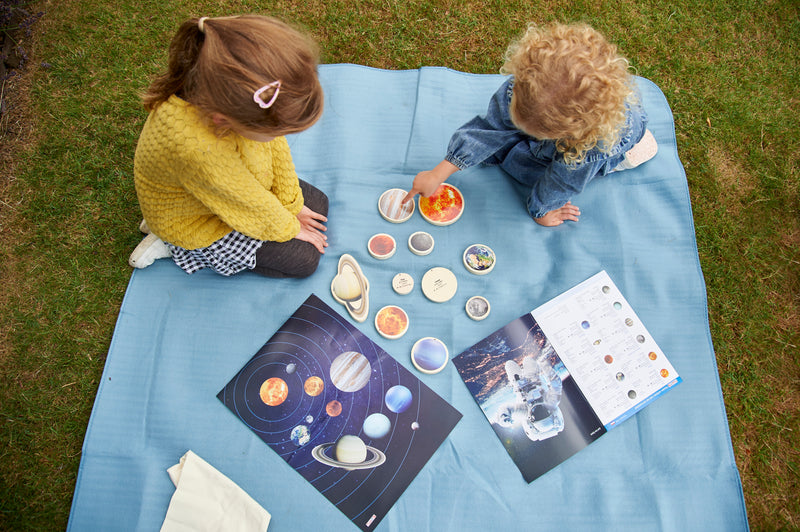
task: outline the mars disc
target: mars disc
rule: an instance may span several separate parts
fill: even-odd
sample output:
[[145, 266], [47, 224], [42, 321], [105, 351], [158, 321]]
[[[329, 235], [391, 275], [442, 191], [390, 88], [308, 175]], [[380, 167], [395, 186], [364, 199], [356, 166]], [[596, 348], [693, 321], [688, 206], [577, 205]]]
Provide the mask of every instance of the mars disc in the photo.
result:
[[368, 242], [368, 251], [375, 259], [384, 260], [390, 258], [395, 254], [396, 248], [396, 244], [393, 237], [384, 233], [379, 233], [371, 237]]

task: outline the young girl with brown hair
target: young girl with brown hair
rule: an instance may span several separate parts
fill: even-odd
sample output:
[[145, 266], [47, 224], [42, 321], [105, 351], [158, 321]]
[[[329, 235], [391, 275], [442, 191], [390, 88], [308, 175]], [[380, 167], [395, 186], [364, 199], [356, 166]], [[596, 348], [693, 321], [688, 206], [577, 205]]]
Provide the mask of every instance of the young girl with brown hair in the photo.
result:
[[502, 73], [511, 75], [492, 97], [486, 115], [475, 117], [455, 132], [450, 141], [445, 159], [433, 169], [418, 173], [404, 202], [418, 193], [428, 197], [453, 173], [479, 164], [498, 165], [529, 190], [527, 209], [536, 222], [546, 226], [559, 225], [567, 220], [577, 221], [580, 211], [570, 200], [594, 177], [637, 166], [656, 155], [657, 146], [652, 134], [646, 130], [647, 116], [640, 106], [628, 63], [602, 35], [587, 25], [555, 25], [544, 28], [531, 25], [521, 39], [509, 47]]
[[298, 179], [285, 135], [306, 130], [320, 118], [323, 108], [323, 94], [317, 75], [318, 53], [312, 40], [283, 22], [262, 15], [192, 19], [182, 24], [170, 45], [168, 71], [154, 80], [144, 97], [144, 106], [150, 113], [141, 134], [134, 159], [135, 187], [144, 219], [142, 230], [149, 233], [134, 251], [129, 261], [133, 267], [144, 268], [158, 258], [169, 257], [188, 274], [207, 267], [225, 276], [249, 269], [269, 277], [306, 277], [315, 271], [326, 246], [327, 196], [311, 185]]

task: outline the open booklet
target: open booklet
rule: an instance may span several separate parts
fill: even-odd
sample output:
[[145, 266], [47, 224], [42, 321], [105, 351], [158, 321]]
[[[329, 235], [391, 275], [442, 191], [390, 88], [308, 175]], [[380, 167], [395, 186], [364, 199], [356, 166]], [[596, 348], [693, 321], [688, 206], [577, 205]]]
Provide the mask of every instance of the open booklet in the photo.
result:
[[510, 323], [461, 353], [452, 360], [459, 373], [527, 482], [531, 482], [579, 451], [682, 380], [606, 272], [601, 272]]

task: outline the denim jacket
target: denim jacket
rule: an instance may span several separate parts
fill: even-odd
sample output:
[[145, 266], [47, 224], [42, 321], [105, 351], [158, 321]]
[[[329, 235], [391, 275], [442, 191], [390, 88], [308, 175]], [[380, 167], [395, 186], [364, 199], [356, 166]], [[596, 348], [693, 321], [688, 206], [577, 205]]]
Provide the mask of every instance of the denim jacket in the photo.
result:
[[492, 97], [486, 114], [474, 118], [458, 129], [451, 138], [445, 159], [462, 170], [479, 164], [498, 165], [517, 181], [531, 190], [527, 200], [527, 207], [531, 217], [538, 218], [550, 211], [561, 207], [575, 195], [581, 192], [594, 177], [610, 173], [623, 160], [625, 152], [631, 149], [644, 135], [647, 122], [646, 114], [639, 104], [627, 107], [627, 122], [617, 144], [607, 153], [596, 147], [589, 151], [580, 164], [567, 164], [552, 140], [539, 140], [524, 133], [512, 123], [509, 108], [513, 91], [514, 78], [505, 81]]

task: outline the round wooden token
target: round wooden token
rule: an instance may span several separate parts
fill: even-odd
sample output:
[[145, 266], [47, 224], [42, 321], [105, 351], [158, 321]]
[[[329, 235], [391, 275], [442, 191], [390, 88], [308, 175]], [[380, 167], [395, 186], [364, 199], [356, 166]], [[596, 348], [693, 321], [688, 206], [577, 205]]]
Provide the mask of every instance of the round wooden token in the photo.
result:
[[392, 283], [392, 287], [395, 292], [401, 295], [405, 295], [409, 294], [412, 290], [414, 286], [414, 280], [409, 274], [405, 273], [399, 273], [394, 276]]
[[427, 271], [424, 275], [421, 282], [421, 286], [423, 293], [429, 300], [440, 303], [450, 300], [455, 294], [457, 290], [457, 279], [453, 272], [446, 268], [442, 267], [434, 267]]

